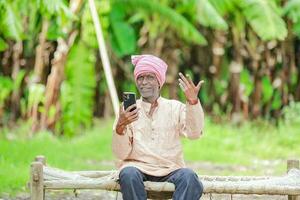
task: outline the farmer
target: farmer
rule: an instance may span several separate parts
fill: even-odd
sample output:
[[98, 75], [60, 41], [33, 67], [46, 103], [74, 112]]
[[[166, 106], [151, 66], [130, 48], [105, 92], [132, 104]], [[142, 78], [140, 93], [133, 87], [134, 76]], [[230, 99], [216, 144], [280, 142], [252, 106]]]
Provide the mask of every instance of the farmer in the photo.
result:
[[[190, 139], [197, 139], [201, 136], [204, 124], [204, 113], [198, 95], [202, 82], [201, 80], [196, 86], [189, 77], [185, 77], [182, 73], [179, 73], [179, 85], [184, 92], [186, 99], [186, 104], [173, 100], [166, 99], [160, 96], [160, 92], [166, 78], [167, 65], [164, 61], [157, 57], [152, 55], [138, 55], [132, 57], [132, 63], [135, 67], [134, 72], [135, 81], [141, 97], [135, 104], [124, 110], [123, 105], [120, 109], [119, 115], [114, 124], [112, 147], [114, 153], [120, 161], [118, 166], [120, 170], [119, 179], [122, 195], [124, 200], [147, 200], [147, 195], [144, 186], [143, 181], [165, 182], [172, 182], [175, 186], [175, 191], [173, 194], [173, 199], [177, 200], [197, 200], [201, 197], [203, 190], [203, 185], [199, 180], [196, 173], [190, 169], [185, 167], [180, 136], [186, 137]], [[135, 107], [137, 108], [131, 112], [130, 110]]]

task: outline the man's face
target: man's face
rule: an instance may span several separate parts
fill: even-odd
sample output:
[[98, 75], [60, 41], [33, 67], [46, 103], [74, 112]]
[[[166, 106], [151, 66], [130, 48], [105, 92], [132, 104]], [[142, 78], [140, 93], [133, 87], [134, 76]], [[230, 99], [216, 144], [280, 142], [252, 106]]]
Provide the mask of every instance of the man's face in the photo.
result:
[[138, 76], [137, 81], [137, 86], [139, 91], [143, 98], [159, 97], [157, 96], [159, 96], [160, 86], [159, 88], [159, 83], [154, 73], [148, 72], [146, 73], [144, 73]]

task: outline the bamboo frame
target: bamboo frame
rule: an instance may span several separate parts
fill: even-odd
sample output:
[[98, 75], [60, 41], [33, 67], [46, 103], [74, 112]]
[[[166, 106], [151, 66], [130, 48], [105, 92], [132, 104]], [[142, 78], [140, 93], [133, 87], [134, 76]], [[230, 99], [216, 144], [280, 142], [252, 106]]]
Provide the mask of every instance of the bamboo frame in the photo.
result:
[[[288, 195], [288, 200], [297, 200], [298, 196], [300, 196], [300, 178], [299, 161], [295, 160], [289, 160], [287, 163], [287, 175], [276, 177], [226, 176], [199, 176], [204, 188], [204, 193], [233, 194], [284, 195]], [[45, 166], [46, 162], [44, 156], [40, 156], [35, 159], [31, 166], [31, 200], [37, 200], [44, 199], [45, 190], [58, 189], [96, 189], [116, 191], [120, 191], [120, 187], [117, 181], [117, 171], [72, 171], [70, 172]], [[175, 188], [174, 184], [166, 182], [151, 182], [147, 181], [144, 182], [148, 197], [152, 199], [167, 199], [171, 198]]]
[[[295, 169], [299, 169], [299, 160], [288, 160], [287, 163], [287, 172], [288, 174], [290, 170]], [[297, 196], [289, 195], [288, 198], [288, 200], [300, 200], [300, 194], [297, 198]]]

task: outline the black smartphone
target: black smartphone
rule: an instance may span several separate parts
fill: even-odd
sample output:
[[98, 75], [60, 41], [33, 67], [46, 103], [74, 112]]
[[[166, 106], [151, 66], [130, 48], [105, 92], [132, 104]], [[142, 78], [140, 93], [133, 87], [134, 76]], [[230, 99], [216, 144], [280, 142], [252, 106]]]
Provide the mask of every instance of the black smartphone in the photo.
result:
[[[124, 110], [125, 110], [130, 106], [134, 104], [136, 104], [136, 97], [135, 93], [131, 92], [123, 92], [123, 98], [124, 106]], [[135, 107], [131, 109], [130, 112], [131, 112], [137, 108]]]

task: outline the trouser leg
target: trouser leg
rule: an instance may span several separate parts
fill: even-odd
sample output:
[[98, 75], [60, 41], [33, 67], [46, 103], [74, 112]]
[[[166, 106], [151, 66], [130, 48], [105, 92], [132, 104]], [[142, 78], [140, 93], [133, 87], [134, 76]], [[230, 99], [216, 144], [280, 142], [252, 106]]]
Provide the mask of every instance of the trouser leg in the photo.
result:
[[175, 191], [173, 194], [173, 199], [176, 200], [199, 200], [202, 195], [203, 191], [203, 186], [201, 182], [198, 178], [197, 174], [190, 169], [186, 168], [182, 168], [173, 172], [169, 175], [168, 176], [166, 181], [171, 182], [175, 184]]
[[145, 190], [143, 181], [145, 178], [144, 174], [141, 171], [134, 167], [124, 167], [126, 168], [122, 169], [119, 175], [119, 179], [121, 190], [122, 196], [124, 200], [145, 200], [147, 199], [147, 195]]

